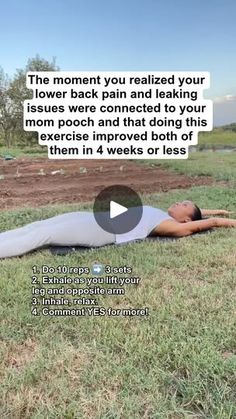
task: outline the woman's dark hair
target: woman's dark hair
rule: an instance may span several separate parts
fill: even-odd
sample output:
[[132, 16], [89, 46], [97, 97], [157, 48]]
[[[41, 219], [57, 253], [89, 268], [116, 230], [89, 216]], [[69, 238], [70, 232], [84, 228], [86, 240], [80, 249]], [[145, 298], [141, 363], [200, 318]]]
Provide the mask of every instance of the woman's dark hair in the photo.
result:
[[194, 211], [192, 217], [192, 221], [202, 220], [200, 219], [202, 219], [202, 215], [201, 211], [198, 206], [194, 204]]

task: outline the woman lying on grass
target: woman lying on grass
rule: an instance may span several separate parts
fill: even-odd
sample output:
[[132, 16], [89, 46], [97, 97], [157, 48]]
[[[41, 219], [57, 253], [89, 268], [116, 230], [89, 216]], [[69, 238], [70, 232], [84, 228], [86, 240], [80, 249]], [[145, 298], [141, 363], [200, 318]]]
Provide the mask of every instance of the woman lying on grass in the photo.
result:
[[224, 210], [214, 210], [200, 209], [191, 201], [184, 201], [182, 202], [177, 202], [168, 208], [168, 214], [173, 218], [162, 222], [161, 224], [155, 227], [153, 231], [154, 235], [165, 236], [178, 237], [182, 237], [205, 231], [215, 227], [236, 227], [236, 219], [212, 218], [208, 218], [204, 219], [202, 218], [211, 215], [216, 215], [227, 216], [234, 213]]
[[[73, 246], [98, 247], [110, 244], [120, 244], [140, 239], [144, 239], [149, 236], [182, 237], [207, 230], [217, 227], [236, 227], [236, 219], [212, 218], [202, 219], [202, 217], [210, 215], [229, 215], [230, 212], [223, 210], [200, 210], [192, 201], [184, 201], [180, 203], [178, 202], [169, 207], [168, 212], [149, 206], [143, 206], [143, 212], [142, 217], [139, 223], [134, 229], [127, 233], [123, 234], [115, 234], [107, 232], [98, 225], [95, 219], [93, 212], [71, 212], [56, 216], [43, 220], [30, 223], [23, 227], [0, 233], [0, 258], [4, 258], [23, 255], [33, 250], [50, 245], [65, 246]], [[131, 207], [128, 211], [132, 211]]]

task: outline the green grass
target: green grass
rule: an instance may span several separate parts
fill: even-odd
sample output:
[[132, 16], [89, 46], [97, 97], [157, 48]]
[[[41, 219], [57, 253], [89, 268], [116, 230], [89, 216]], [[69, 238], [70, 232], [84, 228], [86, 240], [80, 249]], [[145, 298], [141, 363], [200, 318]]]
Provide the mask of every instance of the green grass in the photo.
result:
[[144, 160], [138, 162], [151, 166], [159, 166], [170, 169], [174, 170], [178, 173], [193, 176], [198, 176], [202, 175], [207, 176], [213, 176], [216, 180], [223, 181], [230, 181], [235, 184], [236, 180], [236, 154], [233, 152], [228, 154], [224, 153], [212, 152], [196, 152], [189, 154], [189, 158], [186, 160]]
[[201, 147], [205, 147], [220, 146], [224, 147], [225, 146], [229, 146], [236, 147], [236, 132], [230, 131], [224, 131], [226, 130], [219, 128], [217, 128], [210, 132], [203, 132], [199, 133], [199, 138], [198, 145]]
[[[53, 256], [46, 248], [25, 257], [0, 260], [1, 277], [0, 284], [0, 378], [0, 418], [32, 419], [56, 418], [67, 419], [77, 418], [112, 419], [162, 419], [195, 418], [233, 419], [236, 415], [235, 378], [236, 358], [235, 300], [235, 248], [236, 230], [221, 229], [208, 234], [184, 238], [169, 242], [144, 242], [118, 247], [110, 247], [90, 252], [73, 254], [65, 256]], [[125, 296], [101, 296], [98, 303], [105, 307], [150, 307], [150, 316], [143, 318], [117, 318], [101, 317], [63, 318], [33, 317], [30, 310], [32, 266], [90, 266], [95, 261], [114, 266], [132, 266], [133, 274], [142, 277], [139, 286], [127, 285]], [[184, 191], [177, 191], [145, 197], [144, 203], [166, 208], [175, 199], [192, 199], [202, 207], [217, 207], [235, 210], [235, 189], [220, 187], [197, 187]], [[63, 212], [76, 210], [88, 206], [68, 205], [1, 213], [0, 230], [5, 230], [39, 219]]]
[[47, 147], [45, 147], [37, 145], [38, 146], [32, 147], [23, 147], [25, 148], [14, 147], [8, 148], [4, 146], [0, 146], [0, 157], [2, 157], [7, 154], [11, 154], [12, 156], [17, 158], [26, 156], [29, 157], [46, 157], [48, 156], [48, 152]]

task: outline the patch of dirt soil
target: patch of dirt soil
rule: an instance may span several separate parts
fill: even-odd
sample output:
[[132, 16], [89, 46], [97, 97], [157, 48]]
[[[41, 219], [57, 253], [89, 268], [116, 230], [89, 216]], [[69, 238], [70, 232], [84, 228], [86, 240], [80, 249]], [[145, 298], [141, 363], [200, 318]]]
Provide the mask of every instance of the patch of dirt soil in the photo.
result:
[[129, 186], [139, 193], [147, 193], [164, 192], [172, 189], [187, 188], [197, 185], [209, 185], [215, 182], [213, 178], [204, 176], [196, 177], [192, 177], [178, 174], [169, 170], [157, 167], [148, 167], [129, 160], [53, 160], [40, 157], [36, 158], [25, 157], [7, 161], [0, 158], [0, 211], [25, 207], [37, 207], [49, 204], [64, 203], [75, 203], [92, 201], [102, 189], [108, 186], [119, 184]]
[[22, 369], [26, 366], [35, 358], [37, 350], [37, 346], [35, 342], [30, 339], [27, 339], [24, 343], [20, 344], [14, 343], [9, 343], [7, 351], [5, 361], [5, 366], [8, 368], [14, 368], [18, 370]]

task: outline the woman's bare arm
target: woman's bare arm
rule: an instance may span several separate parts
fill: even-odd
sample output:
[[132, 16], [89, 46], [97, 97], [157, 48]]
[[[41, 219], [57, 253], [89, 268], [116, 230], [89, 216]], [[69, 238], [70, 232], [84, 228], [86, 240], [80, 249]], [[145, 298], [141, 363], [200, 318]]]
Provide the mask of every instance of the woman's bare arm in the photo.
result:
[[234, 213], [235, 212], [231, 211], [220, 209], [201, 209], [202, 216], [217, 215], [226, 216], [230, 215]]
[[161, 236], [178, 237], [182, 237], [190, 235], [199, 232], [205, 231], [214, 228], [224, 227], [225, 228], [232, 227], [236, 227], [236, 219], [213, 218], [209, 218], [204, 220], [192, 221], [184, 223], [179, 223], [173, 220], [168, 220], [164, 221], [158, 226], [153, 230], [152, 234]]

